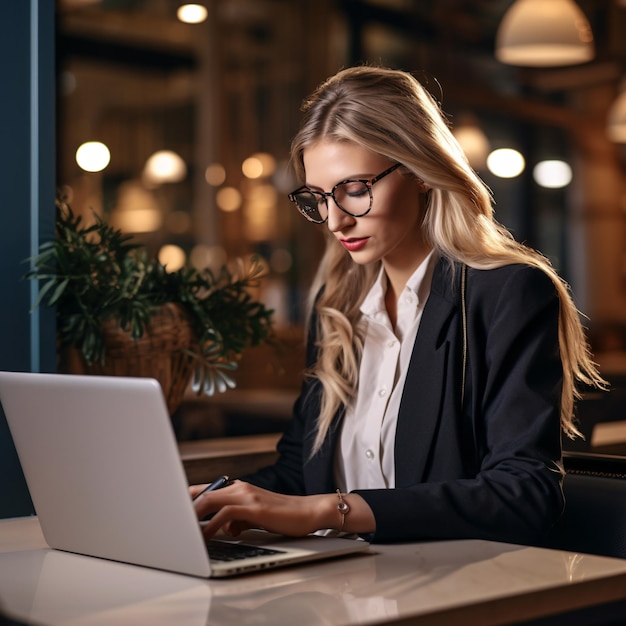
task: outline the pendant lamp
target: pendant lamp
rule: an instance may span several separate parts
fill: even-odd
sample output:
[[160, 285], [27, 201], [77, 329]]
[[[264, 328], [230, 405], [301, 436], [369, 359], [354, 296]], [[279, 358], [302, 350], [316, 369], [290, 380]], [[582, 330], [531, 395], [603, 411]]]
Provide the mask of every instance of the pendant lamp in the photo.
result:
[[542, 67], [573, 65], [589, 61], [594, 57], [593, 35], [588, 21], [582, 11], [573, 0], [516, 0], [504, 15], [496, 34], [495, 56], [500, 62], [512, 65]]
[[626, 78], [622, 83], [620, 92], [616, 99], [611, 106], [608, 113], [606, 130], [608, 138], [612, 141], [618, 143], [626, 143]]
[[471, 167], [475, 169], [484, 169], [486, 165], [487, 156], [490, 150], [490, 146], [489, 141], [474, 116], [468, 113], [463, 113], [459, 118], [458, 125], [453, 129], [453, 133], [464, 152]]

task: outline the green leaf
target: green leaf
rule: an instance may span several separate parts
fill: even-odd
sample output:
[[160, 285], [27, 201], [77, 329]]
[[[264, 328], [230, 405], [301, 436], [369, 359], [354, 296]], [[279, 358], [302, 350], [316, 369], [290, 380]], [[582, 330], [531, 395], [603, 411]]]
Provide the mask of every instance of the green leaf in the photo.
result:
[[65, 278], [61, 283], [59, 283], [51, 297], [48, 302], [49, 306], [54, 306], [59, 300], [63, 294], [70, 280], [69, 278]]
[[52, 279], [54, 280], [49, 280], [44, 283], [39, 292], [38, 297], [33, 307], [30, 312], [32, 313], [34, 309], [40, 306], [46, 295], [56, 284], [56, 279]]
[[195, 343], [189, 353], [196, 362], [195, 384], [199, 391], [223, 391], [235, 383], [229, 373], [236, 369], [236, 357], [250, 345], [255, 345], [271, 337], [272, 327], [272, 311], [253, 298], [249, 290], [257, 286], [265, 271], [265, 265], [258, 258], [238, 259], [229, 267], [225, 265], [215, 272], [187, 267], [171, 273], [129, 236], [109, 226], [102, 217], [94, 214], [92, 222], [86, 226], [81, 215], [74, 215], [70, 206], [59, 198], [56, 203], [56, 238], [42, 244], [37, 255], [28, 260], [30, 268], [25, 275], [26, 280], [40, 280], [40, 287], [35, 307], [56, 305], [57, 327], [60, 345], [79, 347], [87, 363], [102, 362], [106, 359], [102, 322], [107, 319], [115, 319], [136, 338], [143, 336], [156, 309], [167, 302], [182, 305], [188, 314]]

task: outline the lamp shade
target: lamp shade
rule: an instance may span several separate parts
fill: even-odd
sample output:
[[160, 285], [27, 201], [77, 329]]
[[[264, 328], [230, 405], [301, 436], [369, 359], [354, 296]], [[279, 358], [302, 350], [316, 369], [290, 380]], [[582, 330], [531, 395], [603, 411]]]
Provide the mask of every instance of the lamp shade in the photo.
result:
[[485, 168], [487, 156], [490, 150], [490, 144], [485, 134], [478, 124], [474, 117], [469, 114], [464, 114], [460, 116], [458, 125], [453, 129], [453, 133], [464, 152], [470, 165], [475, 169], [481, 169]]
[[591, 60], [595, 53], [591, 28], [583, 12], [573, 0], [517, 0], [504, 15], [497, 32], [495, 51], [496, 58], [503, 63], [514, 65], [543, 67], [573, 65]]
[[607, 120], [607, 135], [611, 141], [618, 143], [626, 143], [626, 85], [614, 102], [609, 110]]

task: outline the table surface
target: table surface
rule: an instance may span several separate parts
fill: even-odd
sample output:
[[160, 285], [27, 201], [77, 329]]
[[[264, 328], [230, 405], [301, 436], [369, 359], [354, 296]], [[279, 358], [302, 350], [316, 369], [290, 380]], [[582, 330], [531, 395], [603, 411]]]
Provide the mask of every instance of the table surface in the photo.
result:
[[531, 619], [626, 597], [626, 560], [474, 540], [372, 546], [371, 553], [224, 580], [205, 580], [51, 550], [46, 546], [36, 517], [0, 520], [0, 606], [9, 616], [42, 625], [94, 625], [141, 624], [186, 626], [248, 624], [288, 625], [407, 624], [502, 624]]

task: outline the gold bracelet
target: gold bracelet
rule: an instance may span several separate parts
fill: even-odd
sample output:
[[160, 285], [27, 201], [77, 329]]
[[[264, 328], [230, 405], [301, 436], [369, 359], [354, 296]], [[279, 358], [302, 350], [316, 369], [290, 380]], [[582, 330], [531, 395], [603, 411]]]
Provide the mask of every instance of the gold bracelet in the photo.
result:
[[345, 516], [350, 512], [350, 508], [348, 504], [344, 500], [341, 492], [338, 488], [336, 491], [339, 501], [337, 505], [337, 509], [341, 517], [341, 521], [339, 531], [341, 532], [343, 529], [345, 521]]

